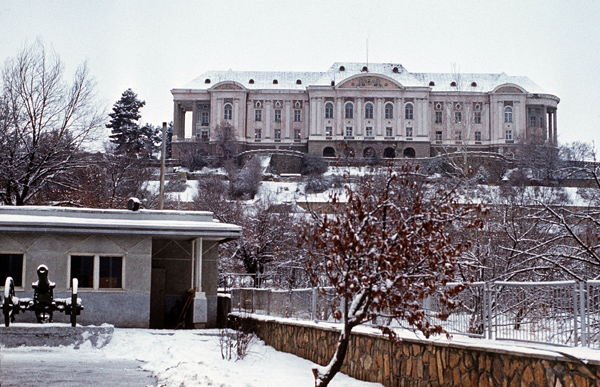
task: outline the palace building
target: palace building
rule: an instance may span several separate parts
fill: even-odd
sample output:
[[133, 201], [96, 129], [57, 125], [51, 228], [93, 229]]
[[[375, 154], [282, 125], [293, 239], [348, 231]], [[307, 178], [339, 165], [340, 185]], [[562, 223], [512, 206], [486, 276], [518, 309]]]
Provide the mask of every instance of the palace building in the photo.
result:
[[[399, 64], [383, 63], [336, 63], [324, 72], [226, 71], [208, 71], [184, 87], [171, 90], [174, 100], [174, 117], [173, 140], [174, 147], [195, 141], [214, 142], [216, 126], [226, 121], [235, 128], [237, 140], [244, 150], [267, 149], [291, 149], [327, 157], [343, 156], [396, 158], [401, 157], [428, 157], [438, 153], [465, 147], [470, 150], [496, 152], [511, 156], [517, 143], [532, 142], [557, 146], [557, 106], [560, 100], [557, 96], [546, 93], [527, 77], [498, 74], [446, 73], [412, 73]], [[185, 138], [185, 121], [187, 112], [192, 120], [192, 138]]]

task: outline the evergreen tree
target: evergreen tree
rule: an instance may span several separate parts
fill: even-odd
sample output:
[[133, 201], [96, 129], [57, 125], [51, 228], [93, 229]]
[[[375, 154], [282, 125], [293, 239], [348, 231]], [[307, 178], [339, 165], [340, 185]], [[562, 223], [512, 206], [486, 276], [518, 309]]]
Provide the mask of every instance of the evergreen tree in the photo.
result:
[[137, 155], [148, 149], [148, 145], [152, 140], [152, 136], [147, 134], [151, 131], [148, 131], [145, 126], [143, 131], [137, 123], [141, 116], [139, 110], [145, 105], [145, 101], [140, 101], [135, 93], [129, 88], [122, 94], [121, 99], [114, 104], [113, 109], [113, 113], [108, 114], [111, 118], [110, 122], [106, 126], [112, 130], [110, 137], [112, 142], [116, 145], [115, 151], [120, 154]]

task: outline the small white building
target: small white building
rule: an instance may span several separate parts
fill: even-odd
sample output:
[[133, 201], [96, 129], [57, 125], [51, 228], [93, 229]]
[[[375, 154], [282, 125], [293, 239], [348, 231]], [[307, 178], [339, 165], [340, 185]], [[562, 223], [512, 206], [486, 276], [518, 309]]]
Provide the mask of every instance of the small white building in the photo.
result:
[[[79, 295], [85, 308], [78, 320], [81, 325], [109, 323], [119, 327], [149, 327], [158, 328], [174, 326], [181, 317], [186, 297], [193, 292], [193, 299], [185, 314], [186, 326], [203, 327], [215, 327], [217, 317], [218, 244], [241, 236], [241, 226], [216, 222], [210, 212], [163, 211], [143, 210], [137, 211], [63, 208], [51, 207], [24, 207], [0, 206], [0, 286], [4, 285], [6, 276], [14, 277], [18, 297], [33, 297], [31, 283], [37, 280], [36, 268], [42, 263], [48, 266], [50, 280], [56, 283], [54, 297], [67, 297], [70, 291], [71, 279], [77, 277], [79, 282]], [[16, 315], [16, 322], [36, 321], [32, 312]], [[55, 313], [54, 320], [67, 322], [68, 316]]]

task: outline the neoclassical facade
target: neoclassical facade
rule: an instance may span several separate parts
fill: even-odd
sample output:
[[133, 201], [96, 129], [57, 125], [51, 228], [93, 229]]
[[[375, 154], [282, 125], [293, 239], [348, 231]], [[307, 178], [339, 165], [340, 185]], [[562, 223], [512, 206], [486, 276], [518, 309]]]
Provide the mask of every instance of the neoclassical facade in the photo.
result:
[[[517, 143], [534, 141], [549, 145], [557, 145], [557, 106], [560, 100], [557, 96], [546, 93], [527, 77], [498, 74], [436, 73], [412, 73], [399, 64], [383, 63], [336, 63], [323, 72], [210, 71], [205, 73], [184, 87], [171, 90], [174, 100], [174, 149], [181, 142], [199, 141], [210, 142], [215, 140], [215, 127], [225, 121], [235, 127], [237, 139], [245, 150], [262, 149], [293, 149], [323, 156], [390, 157], [427, 157], [436, 153], [467, 147], [473, 150], [500, 152], [509, 156]], [[192, 138], [185, 138], [186, 115], [192, 119]]]

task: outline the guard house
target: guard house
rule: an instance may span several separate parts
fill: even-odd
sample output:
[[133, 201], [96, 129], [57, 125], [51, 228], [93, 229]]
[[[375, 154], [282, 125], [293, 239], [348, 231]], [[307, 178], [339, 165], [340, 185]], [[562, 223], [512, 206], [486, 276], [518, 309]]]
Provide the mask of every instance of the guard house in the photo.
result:
[[[0, 278], [2, 290], [7, 276], [13, 277], [18, 297], [32, 297], [31, 283], [37, 280], [36, 269], [41, 263], [49, 266], [49, 279], [56, 283], [54, 297], [67, 297], [70, 291], [71, 278], [79, 279], [79, 294], [85, 308], [77, 322], [83, 325], [110, 323], [118, 327], [150, 327], [155, 328], [172, 327], [185, 315], [187, 326], [198, 328], [215, 327], [217, 317], [218, 244], [241, 237], [241, 226], [216, 222], [210, 212], [141, 210], [137, 211], [42, 207], [24, 207], [0, 206]], [[25, 313], [16, 316], [16, 322], [35, 322], [34, 314]], [[54, 314], [54, 322], [67, 322], [68, 316]]]

